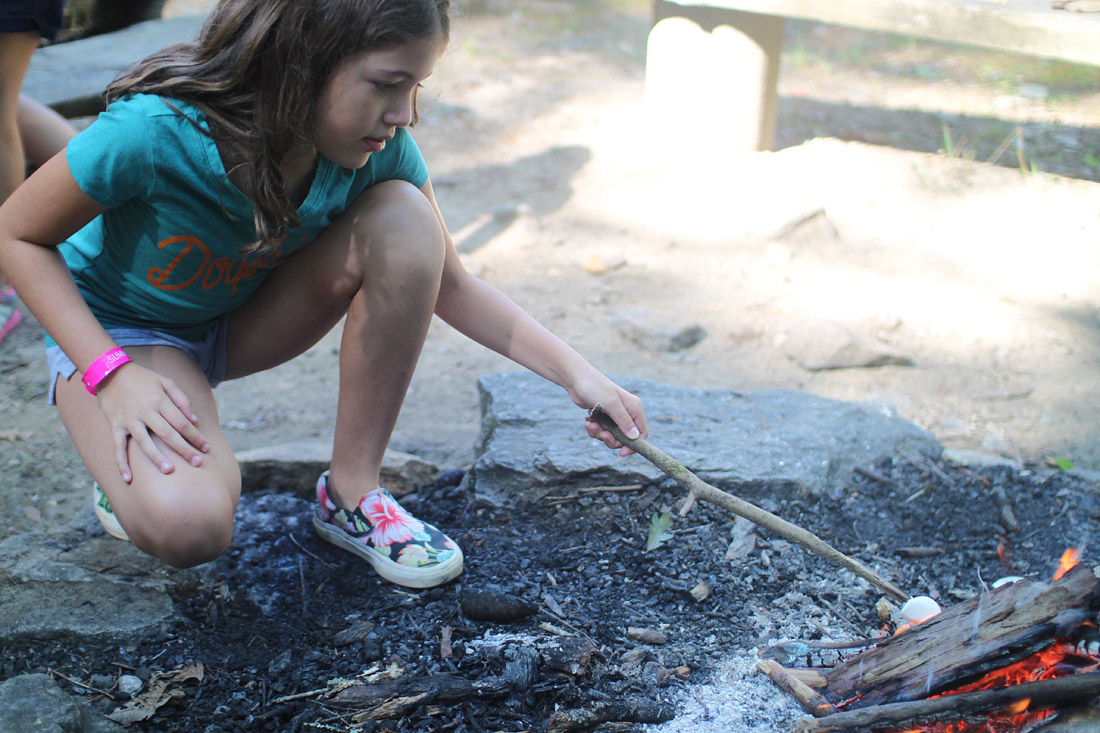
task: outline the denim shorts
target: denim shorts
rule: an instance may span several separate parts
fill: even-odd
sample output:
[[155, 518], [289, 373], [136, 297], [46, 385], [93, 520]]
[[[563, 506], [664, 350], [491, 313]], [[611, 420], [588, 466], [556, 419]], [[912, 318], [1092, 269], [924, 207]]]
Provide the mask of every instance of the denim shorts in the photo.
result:
[[[106, 331], [120, 347], [135, 346], [168, 346], [180, 349], [193, 358], [204, 373], [211, 387], [216, 387], [224, 379], [226, 371], [226, 336], [228, 315], [218, 318], [201, 340], [189, 341], [157, 330], [129, 328], [110, 329]], [[48, 401], [54, 405], [58, 377], [67, 381], [77, 371], [77, 367], [64, 353], [59, 346], [53, 345], [46, 348], [49, 373]]]
[[0, 33], [32, 32], [37, 31], [46, 39], [53, 40], [63, 26], [63, 0], [4, 0], [0, 5]]

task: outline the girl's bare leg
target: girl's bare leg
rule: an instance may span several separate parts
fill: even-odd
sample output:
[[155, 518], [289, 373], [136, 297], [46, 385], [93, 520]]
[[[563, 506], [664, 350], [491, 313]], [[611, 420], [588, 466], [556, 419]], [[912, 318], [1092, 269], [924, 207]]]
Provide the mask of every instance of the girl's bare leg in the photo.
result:
[[132, 440], [128, 451], [133, 480], [128, 484], [123, 482], [114, 459], [111, 431], [96, 398], [86, 392], [77, 374], [67, 381], [58, 381], [56, 397], [60, 415], [88, 469], [111, 502], [111, 507], [130, 539], [142, 550], [176, 567], [188, 567], [212, 560], [224, 552], [232, 538], [233, 517], [240, 495], [240, 475], [237, 463], [219, 427], [217, 409], [206, 378], [192, 358], [179, 350], [168, 346], [126, 347], [127, 354], [136, 362], [173, 379], [187, 394], [199, 419], [197, 424], [212, 446], [199, 467], [194, 467], [156, 438], [159, 448], [173, 462], [174, 470], [165, 475]]
[[53, 110], [26, 96], [21, 94], [18, 101], [17, 122], [22, 141], [24, 158], [34, 166], [40, 166], [63, 149], [76, 133], [75, 128], [63, 117]]
[[[17, 118], [19, 95], [25, 73], [38, 42], [39, 33], [0, 33], [0, 204], [6, 199], [24, 179], [25, 162]], [[0, 272], [0, 290], [8, 285], [6, 278]]]
[[444, 256], [443, 234], [432, 206], [420, 191], [406, 182], [391, 181], [371, 187], [315, 241], [291, 257], [272, 274], [253, 298], [229, 318], [229, 377], [242, 376], [288, 360], [314, 344], [346, 313], [339, 363], [340, 378], [334, 448], [329, 483], [330, 498], [347, 508], [354, 508], [365, 494], [378, 488], [382, 459], [400, 410], [433, 315], [441, 279]]

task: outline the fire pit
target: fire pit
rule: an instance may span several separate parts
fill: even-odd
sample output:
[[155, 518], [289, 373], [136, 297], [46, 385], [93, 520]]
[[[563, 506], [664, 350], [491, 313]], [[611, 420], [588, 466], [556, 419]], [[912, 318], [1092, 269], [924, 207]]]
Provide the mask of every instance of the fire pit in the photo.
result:
[[[667, 484], [560, 491], [510, 507], [494, 506], [450, 480], [420, 489], [405, 500], [418, 515], [448, 529], [470, 552], [461, 582], [419, 593], [404, 592], [363, 573], [355, 560], [316, 539], [306, 521], [289, 526], [270, 517], [308, 517], [308, 498], [251, 490], [242, 499], [234, 545], [220, 561], [172, 583], [179, 617], [148, 639], [22, 639], [0, 643], [0, 679], [41, 671], [99, 715], [110, 715], [134, 701], [147, 701], [149, 716], [134, 729], [177, 731], [360, 732], [602, 730], [649, 731], [651, 721], [677, 716], [659, 731], [788, 731], [804, 716], [788, 695], [755, 673], [749, 677], [782, 711], [782, 719], [763, 717], [760, 706], [744, 705], [727, 718], [710, 708], [691, 726], [697, 690], [717, 683], [728, 660], [755, 660], [755, 649], [781, 638], [803, 638], [820, 648], [781, 661], [784, 668], [812, 667], [820, 677], [858, 668], [857, 656], [903, 649], [960, 613], [952, 647], [964, 648], [973, 628], [968, 603], [990, 624], [989, 610], [1014, 597], [1014, 607], [1031, 608], [1023, 599], [1070, 588], [1066, 598], [1091, 599], [1093, 555], [1055, 582], [1053, 562], [1066, 547], [1100, 535], [1100, 491], [1086, 479], [1053, 471], [994, 468], [975, 470], [902, 456], [853, 476], [841, 498], [786, 495], [746, 487], [738, 493], [829, 540], [902, 588], [932, 596], [945, 609], [938, 619], [860, 648], [828, 649], [829, 639], [870, 637], [883, 625], [875, 606], [885, 595], [838, 566], [763, 529], [736, 524], [725, 511], [701, 503], [685, 518], [676, 517], [663, 545], [645, 550], [651, 516], [674, 512], [683, 492]], [[481, 620], [464, 603], [470, 592], [496, 587], [532, 606], [538, 613], [509, 621]], [[839, 712], [808, 721], [816, 725], [893, 705], [885, 698], [864, 708], [824, 689], [815, 692]], [[1096, 661], [1089, 653], [1068, 658], [1075, 674], [1037, 684], [1095, 677], [1082, 669]], [[1066, 624], [1029, 611], [1028, 621], [1047, 625], [1047, 647]], [[994, 590], [988, 580], [1009, 574], [1029, 579]], [[133, 693], [118, 683], [125, 676], [145, 685]], [[904, 704], [934, 704], [917, 683], [921, 695]], [[1041, 634], [1022, 646], [1042, 652]], [[359, 584], [350, 590], [345, 578], [359, 571]], [[721, 692], [736, 703], [736, 687]], [[1088, 600], [1066, 606], [1091, 608]]]
[[989, 733], [1030, 730], [1062, 709], [1082, 705], [1100, 696], [1100, 637], [1097, 633], [1097, 615], [1100, 610], [1100, 571], [1076, 563], [1077, 552], [1067, 551], [1052, 583], [1015, 578], [916, 625], [908, 624], [863, 651], [830, 667], [787, 668], [815, 648], [852, 649], [855, 645], [788, 642], [762, 650], [760, 668], [820, 720], [801, 722], [796, 729], [801, 732], [884, 730], [911, 733]]

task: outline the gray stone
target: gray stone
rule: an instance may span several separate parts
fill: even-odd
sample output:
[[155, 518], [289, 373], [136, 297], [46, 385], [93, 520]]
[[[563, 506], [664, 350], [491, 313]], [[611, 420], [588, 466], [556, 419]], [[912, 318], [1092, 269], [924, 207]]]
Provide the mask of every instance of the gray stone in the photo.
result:
[[978, 451], [963, 449], [944, 449], [943, 456], [944, 460], [954, 464], [972, 467], [984, 467], [1001, 466], [1016, 469], [1022, 469], [1022, 464], [1011, 459]]
[[910, 366], [914, 363], [912, 359], [873, 338], [845, 325], [830, 321], [801, 321], [790, 326], [786, 333], [784, 346], [787, 354], [801, 366], [810, 371], [850, 368], [864, 368], [891, 365]]
[[[677, 387], [640, 379], [622, 378], [618, 383], [643, 399], [652, 442], [706, 481], [729, 491], [747, 488], [814, 493], [840, 493], [856, 466], [869, 466], [883, 457], [909, 453], [938, 457], [943, 450], [932, 435], [899, 418], [888, 405], [843, 402], [787, 390], [748, 392]], [[516, 495], [531, 497], [569, 487], [646, 483], [664, 476], [640, 455], [623, 458], [587, 436], [582, 424], [584, 415], [558, 387], [528, 372], [510, 372], [483, 377], [478, 381], [483, 422], [474, 470], [477, 491], [499, 502]]]
[[112, 733], [124, 731], [123, 727], [99, 715], [65, 692], [46, 674], [28, 674], [15, 676], [0, 684], [0, 733], [27, 733], [31, 731], [43, 733]]
[[107, 535], [98, 525], [89, 503], [69, 526], [50, 533], [36, 531], [12, 537], [0, 543], [0, 635], [0, 641], [65, 638], [74, 636], [120, 639], [152, 632], [174, 616], [174, 607], [165, 589], [185, 571], [176, 571], [140, 551], [130, 543], [117, 540]]
[[612, 316], [616, 327], [628, 338], [640, 346], [656, 352], [677, 352], [692, 347], [707, 337], [707, 331], [694, 320], [666, 310], [659, 310], [638, 306], [628, 306], [617, 309]]
[[[314, 489], [318, 476], [329, 467], [332, 455], [332, 443], [317, 441], [303, 441], [261, 448], [238, 453], [236, 457], [241, 467], [243, 490], [258, 489], [279, 491], [308, 499], [314, 499]], [[433, 482], [441, 474], [438, 467], [414, 455], [388, 448], [384, 454], [381, 476], [381, 484], [397, 496]]]
[[37, 101], [55, 108], [68, 116], [94, 114], [103, 108], [102, 98], [105, 88], [122, 70], [165, 46], [195, 39], [204, 17], [191, 16], [164, 20], [156, 20], [139, 23], [122, 30], [67, 43], [56, 44], [39, 49], [34, 54], [24, 80], [23, 91]]
[[118, 680], [118, 691], [123, 695], [132, 697], [142, 689], [144, 684], [140, 677], [133, 675], [121, 675]]

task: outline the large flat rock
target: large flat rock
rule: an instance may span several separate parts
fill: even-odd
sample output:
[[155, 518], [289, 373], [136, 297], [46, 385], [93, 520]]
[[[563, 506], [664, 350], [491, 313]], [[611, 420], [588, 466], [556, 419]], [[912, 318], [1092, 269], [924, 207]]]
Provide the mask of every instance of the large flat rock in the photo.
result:
[[89, 505], [67, 526], [49, 533], [33, 532], [11, 537], [0, 545], [0, 641], [86, 637], [121, 639], [148, 634], [175, 616], [175, 608], [166, 590], [180, 573], [142, 553], [130, 543], [117, 541], [102, 531]]
[[115, 32], [70, 42], [51, 45], [39, 49], [35, 52], [24, 80], [23, 90], [28, 96], [69, 116], [94, 114], [102, 108], [102, 95], [107, 85], [124, 69], [166, 46], [193, 40], [206, 16], [186, 16], [177, 18], [143, 22]]
[[[643, 398], [652, 442], [709, 483], [730, 491], [747, 488], [816, 494], [841, 492], [857, 466], [868, 467], [885, 457], [916, 453], [938, 458], [943, 450], [931, 434], [900, 418], [888, 404], [843, 402], [787, 390], [746, 392], [673, 386], [640, 379], [622, 378], [618, 383]], [[558, 387], [528, 372], [510, 372], [483, 377], [478, 382], [481, 399], [482, 427], [475, 467], [476, 491], [496, 499], [525, 495], [534, 496], [562, 488], [652, 482], [664, 476], [640, 455], [623, 458], [588, 437], [583, 427], [583, 414]]]

